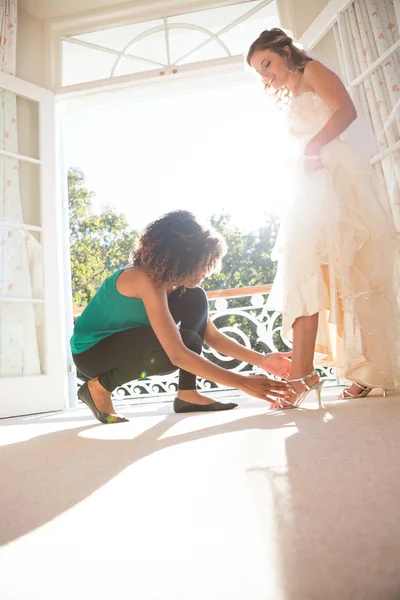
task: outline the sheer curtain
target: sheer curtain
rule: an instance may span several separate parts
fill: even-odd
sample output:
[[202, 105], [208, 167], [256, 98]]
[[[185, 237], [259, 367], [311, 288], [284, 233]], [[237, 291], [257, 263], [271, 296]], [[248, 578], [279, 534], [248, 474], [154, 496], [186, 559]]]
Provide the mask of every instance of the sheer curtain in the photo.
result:
[[[32, 291], [28, 247], [34, 247], [37, 242], [29, 232], [14, 226], [24, 223], [19, 183], [19, 161], [3, 153], [18, 153], [17, 97], [13, 93], [0, 89], [0, 228], [0, 377], [33, 375], [41, 373], [35, 313], [33, 304], [26, 302], [12, 302], [12, 299], [32, 299]], [[1, 69], [11, 75], [15, 75], [16, 51], [17, 0], [0, 0], [0, 47]]]
[[[356, 86], [364, 112], [369, 117], [377, 139], [379, 153], [392, 149], [388, 156], [382, 159], [381, 167], [385, 180], [394, 219], [399, 230], [400, 228], [400, 149], [393, 148], [400, 140], [400, 48], [388, 55], [382, 64]], [[398, 0], [357, 0], [343, 13], [343, 23], [345, 27], [348, 41], [347, 57], [354, 80], [364, 73], [376, 60], [384, 55], [399, 39], [399, 28], [395, 5]]]

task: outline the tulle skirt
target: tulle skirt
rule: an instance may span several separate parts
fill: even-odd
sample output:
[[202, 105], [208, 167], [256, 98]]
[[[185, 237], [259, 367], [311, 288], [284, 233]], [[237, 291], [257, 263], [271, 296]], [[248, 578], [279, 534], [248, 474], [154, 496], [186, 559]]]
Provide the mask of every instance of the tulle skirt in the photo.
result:
[[340, 377], [370, 386], [394, 389], [400, 385], [400, 313], [398, 292], [399, 276], [399, 237], [376, 182], [367, 158], [358, 153], [343, 141], [336, 139], [324, 147], [320, 157], [325, 167], [310, 174], [305, 173], [302, 158], [295, 172], [297, 190], [282, 221], [273, 256], [278, 262], [277, 274], [268, 302], [268, 308], [283, 312], [283, 336], [292, 339], [292, 326], [297, 317], [320, 313], [316, 347], [319, 364], [336, 366]]

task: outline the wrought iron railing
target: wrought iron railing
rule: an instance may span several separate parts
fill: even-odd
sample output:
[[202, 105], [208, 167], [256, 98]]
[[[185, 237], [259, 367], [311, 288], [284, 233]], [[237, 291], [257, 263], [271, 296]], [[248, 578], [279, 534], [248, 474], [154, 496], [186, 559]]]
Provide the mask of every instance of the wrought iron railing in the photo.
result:
[[[288, 351], [291, 346], [290, 342], [281, 337], [281, 313], [274, 311], [268, 311], [266, 307], [266, 301], [272, 285], [264, 285], [231, 289], [207, 291], [210, 318], [219, 330], [235, 339], [246, 347], [264, 352]], [[178, 385], [178, 370], [169, 375], [155, 376], [133, 381], [125, 384], [114, 391], [115, 398], [121, 400], [127, 400], [147, 395], [156, 396], [175, 393]], [[245, 363], [220, 354], [212, 348], [205, 346], [204, 351], [204, 356], [213, 362], [229, 370], [241, 373], [251, 374], [264, 373], [261, 369]], [[226, 387], [198, 377], [198, 389], [206, 391], [226, 389]], [[335, 381], [336, 377], [335, 369], [328, 367], [317, 367], [323, 379]], [[75, 309], [74, 316], [78, 316], [84, 309]]]

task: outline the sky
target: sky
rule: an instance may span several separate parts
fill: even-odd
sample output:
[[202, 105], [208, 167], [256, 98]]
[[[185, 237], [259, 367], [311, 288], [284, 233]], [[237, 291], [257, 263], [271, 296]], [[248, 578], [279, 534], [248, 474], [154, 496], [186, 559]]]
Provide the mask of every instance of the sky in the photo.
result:
[[201, 90], [172, 92], [165, 96], [132, 100], [132, 94], [119, 94], [117, 99], [102, 106], [80, 106], [68, 112], [65, 125], [66, 166], [81, 168], [86, 176], [87, 187], [95, 193], [94, 205], [97, 210], [104, 205], [110, 205], [126, 215], [131, 226], [139, 229], [161, 214], [179, 208], [189, 209], [204, 220], [214, 213], [229, 212], [236, 224], [246, 230], [257, 228], [265, 212], [279, 212], [286, 187], [282, 158], [284, 139], [275, 114], [269, 114], [267, 102], [259, 82], [252, 79], [224, 87], [214, 86]]

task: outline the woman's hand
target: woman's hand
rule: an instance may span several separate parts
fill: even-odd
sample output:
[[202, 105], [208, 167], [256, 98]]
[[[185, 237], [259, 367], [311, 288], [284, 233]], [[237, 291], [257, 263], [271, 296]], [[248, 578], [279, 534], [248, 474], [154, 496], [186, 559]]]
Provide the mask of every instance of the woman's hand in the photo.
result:
[[320, 156], [321, 146], [313, 139], [311, 139], [306, 146], [304, 152], [304, 165], [306, 173], [310, 173], [314, 171], [323, 168]]
[[286, 382], [276, 381], [261, 375], [253, 375], [249, 376], [243, 376], [243, 383], [237, 388], [239, 389], [247, 394], [263, 400], [266, 400], [270, 402], [275, 403], [277, 399], [290, 399], [290, 387]]
[[324, 168], [324, 166], [322, 163], [320, 158], [318, 157], [319, 158], [314, 158], [311, 160], [306, 159], [304, 162], [304, 169], [306, 173], [314, 173], [314, 171], [317, 171]]
[[304, 164], [304, 168], [306, 173], [311, 173], [315, 171], [323, 168], [323, 165], [319, 156], [306, 157], [308, 156], [306, 155], [305, 154]]
[[288, 378], [291, 365], [291, 362], [288, 357], [292, 355], [292, 352], [288, 352], [284, 353], [271, 353], [264, 355], [259, 364], [262, 369], [271, 374], [279, 377], [283, 379], [287, 379]]

